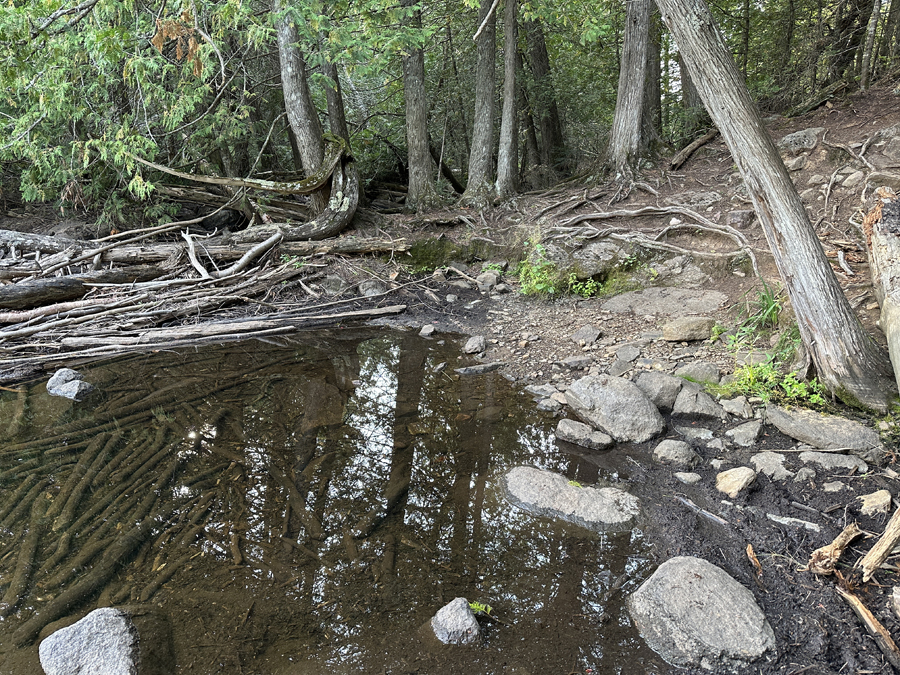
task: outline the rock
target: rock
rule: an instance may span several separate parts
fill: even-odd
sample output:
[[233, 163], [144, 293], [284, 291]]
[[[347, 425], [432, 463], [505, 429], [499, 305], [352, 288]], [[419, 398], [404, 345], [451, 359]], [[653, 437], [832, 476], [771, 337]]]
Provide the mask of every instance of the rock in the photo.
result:
[[664, 411], [671, 411], [683, 383], [683, 379], [656, 371], [648, 371], [640, 374], [636, 381], [637, 386], [641, 389], [655, 406]]
[[783, 481], [795, 475], [783, 467], [785, 456], [779, 453], [769, 452], [763, 452], [752, 456], [749, 461], [754, 467], [757, 472], [762, 473], [767, 476], [773, 481]]
[[748, 487], [755, 481], [756, 475], [755, 471], [748, 467], [738, 467], [719, 473], [716, 478], [716, 489], [734, 499], [740, 492]]
[[766, 409], [766, 421], [788, 436], [820, 450], [841, 449], [858, 456], [867, 461], [878, 463], [884, 456], [885, 450], [876, 431], [857, 422], [840, 417], [802, 409], [789, 410], [769, 404]]
[[718, 366], [713, 363], [702, 361], [694, 361], [675, 369], [674, 376], [696, 382], [718, 384], [720, 379], [720, 371]]
[[814, 149], [818, 142], [818, 135], [825, 130], [823, 127], [814, 127], [786, 135], [777, 142], [777, 146], [779, 150], [787, 152], [793, 155], [797, 155], [804, 151]]
[[693, 485], [701, 481], [702, 477], [698, 474], [690, 472], [677, 472], [672, 475], [682, 483], [686, 485]]
[[578, 345], [592, 345], [601, 335], [601, 331], [589, 324], [588, 324], [575, 331], [569, 338]]
[[864, 181], [866, 176], [863, 171], [856, 171], [848, 176], [842, 181], [841, 185], [845, 188], [853, 188], [859, 185]]
[[795, 473], [793, 482], [798, 483], [796, 482], [810, 481], [816, 479], [816, 473], [814, 469], [807, 467], [802, 467]]
[[722, 407], [712, 399], [709, 395], [702, 391], [698, 385], [689, 382], [685, 382], [677, 396], [673, 408], [673, 414], [687, 414], [702, 415], [724, 419], [728, 416]]
[[607, 435], [585, 424], [573, 420], [563, 419], [558, 422], [555, 434], [558, 439], [594, 450], [602, 450], [607, 448], [613, 444], [613, 440]]
[[652, 315], [675, 316], [690, 314], [706, 314], [718, 310], [728, 299], [727, 295], [718, 291], [689, 289], [668, 287], [652, 287], [647, 289], [622, 293], [606, 301], [601, 308], [606, 311], [632, 313], [639, 316]]
[[613, 377], [620, 377], [629, 371], [633, 368], [633, 364], [627, 361], [619, 360], [615, 360], [609, 367], [607, 371], [608, 374]]
[[466, 598], [457, 597], [438, 611], [431, 620], [430, 625], [436, 638], [445, 644], [462, 645], [476, 645], [481, 643], [482, 639], [480, 627], [472, 611]]
[[807, 451], [799, 453], [799, 458], [802, 462], [814, 464], [828, 470], [855, 470], [859, 473], [864, 473], [868, 471], [868, 465], [861, 459], [857, 457], [834, 453], [827, 453], [821, 452]]
[[62, 368], [55, 372], [48, 381], [46, 386], [48, 394], [65, 398], [78, 402], [83, 401], [94, 390], [93, 386], [83, 380], [83, 376], [77, 371], [67, 368]]
[[830, 493], [834, 493], [842, 491], [848, 488], [843, 482], [837, 481], [830, 481], [832, 482], [827, 482], [822, 485], [823, 492]]
[[722, 198], [721, 194], [715, 191], [688, 191], [686, 192], [674, 195], [665, 199], [665, 203], [670, 204], [686, 206], [709, 206], [721, 200]]
[[422, 337], [430, 337], [434, 334], [436, 330], [434, 326], [430, 324], [426, 324], [420, 329], [419, 334]]
[[593, 358], [585, 355], [583, 356], [574, 356], [563, 359], [560, 364], [573, 370], [586, 368], [591, 366], [593, 363]]
[[94, 610], [82, 619], [67, 627], [57, 630], [40, 643], [39, 654], [41, 665], [46, 675], [87, 675], [91, 673], [101, 673], [139, 675], [169, 675], [175, 668], [170, 628], [164, 616], [156, 610], [135, 606], [125, 606], [114, 608], [106, 607]]
[[375, 279], [368, 279], [361, 282], [358, 287], [361, 295], [365, 297], [371, 297], [383, 294], [383, 293], [387, 292], [387, 287], [381, 282]]
[[794, 172], [802, 170], [807, 166], [808, 160], [807, 155], [801, 155], [784, 161], [785, 167], [789, 172]]
[[514, 505], [532, 514], [561, 519], [594, 531], [624, 531], [630, 529], [640, 512], [640, 504], [637, 498], [622, 490], [610, 487], [606, 488], [580, 487], [570, 484], [564, 476], [546, 470], [521, 466], [512, 469], [504, 477], [507, 499]]
[[538, 401], [535, 406], [538, 410], [546, 412], [556, 412], [561, 409], [562, 405], [561, 403], [551, 398], [545, 398]]
[[489, 363], [481, 364], [471, 366], [458, 368], [454, 369], [454, 372], [460, 375], [471, 375], [482, 374], [495, 371], [506, 365], [505, 362], [493, 362]]
[[733, 429], [726, 431], [725, 435], [733, 441], [737, 445], [743, 447], [749, 447], [755, 444], [760, 432], [762, 424], [761, 420], [755, 420], [745, 423]]
[[820, 525], [811, 522], [795, 518], [778, 516], [767, 512], [766, 517], [774, 522], [787, 526], [803, 528], [809, 531], [817, 533], [821, 531]]
[[635, 361], [640, 355], [640, 350], [636, 347], [632, 345], [625, 345], [616, 350], [615, 354], [617, 359], [629, 363]]
[[320, 282], [320, 286], [327, 295], [332, 296], [340, 295], [349, 288], [349, 284], [341, 277], [337, 275], [328, 275]]
[[709, 429], [701, 427], [695, 427], [679, 426], [675, 425], [674, 429], [685, 438], [689, 440], [707, 443], [714, 439], [714, 433]]
[[489, 292], [495, 288], [499, 281], [499, 276], [496, 272], [490, 271], [479, 274], [476, 278], [479, 291], [484, 292]]
[[557, 388], [550, 384], [541, 384], [539, 385], [529, 385], [524, 388], [524, 391], [537, 399], [549, 397], [558, 392]]
[[862, 502], [860, 510], [863, 515], [871, 516], [878, 514], [885, 514], [890, 511], [892, 500], [892, 495], [888, 490], [882, 489], [867, 495], [861, 495], [856, 498]]
[[880, 187], [888, 187], [896, 191], [900, 190], [900, 174], [880, 171], [870, 173], [867, 180], [867, 184], [871, 190]]
[[468, 339], [463, 348], [463, 353], [468, 354], [474, 354], [483, 352], [486, 348], [485, 337], [480, 335], [478, 336], [474, 336]]
[[726, 224], [734, 228], [745, 229], [751, 224], [756, 213], [752, 210], [746, 209], [748, 210], [734, 210], [727, 213], [726, 218]]
[[570, 261], [567, 255], [553, 261], [563, 268], [569, 268], [574, 260], [579, 278], [604, 277], [610, 273], [619, 269], [637, 250], [620, 245], [613, 241], [605, 240], [597, 240], [586, 244], [572, 253]]
[[753, 410], [745, 396], [739, 396], [735, 398], [728, 400], [727, 399], [718, 401], [726, 412], [747, 419], [753, 418]]
[[665, 562], [627, 600], [628, 610], [640, 633], [650, 647], [669, 663], [681, 667], [697, 667], [714, 672], [747, 672], [748, 665], [776, 647], [772, 629], [750, 592], [720, 568], [702, 559], [690, 557], [676, 557]]
[[605, 432], [618, 442], [644, 442], [660, 434], [664, 428], [664, 421], [658, 410], [637, 385], [628, 380], [608, 376], [588, 375], [572, 383], [565, 393], [568, 403], [579, 418]]
[[700, 461], [700, 457], [693, 450], [689, 444], [683, 441], [668, 439], [658, 444], [653, 453], [654, 460], [662, 464], [673, 466], [679, 468], [692, 468]]
[[715, 324], [715, 320], [707, 317], [688, 316], [684, 316], [675, 319], [663, 325], [662, 330], [664, 340], [674, 342], [704, 340], [710, 338], [712, 329]]

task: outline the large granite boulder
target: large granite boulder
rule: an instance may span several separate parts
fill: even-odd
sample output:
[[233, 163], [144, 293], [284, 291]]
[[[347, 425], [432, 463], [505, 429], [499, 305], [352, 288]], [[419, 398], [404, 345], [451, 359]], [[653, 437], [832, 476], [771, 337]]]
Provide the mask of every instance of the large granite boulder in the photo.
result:
[[665, 562], [627, 600], [628, 609], [641, 635], [652, 649], [670, 664], [682, 667], [698, 667], [715, 672], [747, 673], [749, 664], [775, 649], [775, 637], [772, 628], [750, 592], [720, 568], [702, 559], [690, 557], [676, 557]]
[[572, 383], [566, 392], [566, 398], [569, 405], [578, 417], [620, 442], [644, 442], [660, 434], [664, 428], [664, 421], [658, 410], [639, 387], [629, 380], [603, 375], [588, 375]]

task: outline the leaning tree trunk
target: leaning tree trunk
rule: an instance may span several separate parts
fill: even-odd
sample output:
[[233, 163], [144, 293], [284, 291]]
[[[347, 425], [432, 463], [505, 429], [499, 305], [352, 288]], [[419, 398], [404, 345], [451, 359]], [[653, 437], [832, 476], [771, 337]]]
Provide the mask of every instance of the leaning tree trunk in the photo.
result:
[[608, 148], [608, 160], [611, 167], [619, 176], [630, 177], [644, 147], [642, 135], [642, 116], [649, 36], [650, 0], [628, 0], [627, 11], [616, 104]]
[[866, 40], [864, 46], [860, 75], [860, 88], [864, 90], [868, 89], [873, 50], [875, 42], [875, 35], [881, 11], [881, 0], [874, 0], [873, 9], [868, 23]]
[[468, 169], [468, 182], [460, 203], [467, 205], [484, 206], [491, 200], [493, 188], [491, 180], [495, 101], [495, 70], [496, 48], [495, 41], [496, 25], [495, 14], [489, 14], [492, 0], [482, 0], [478, 16], [479, 26], [488, 18], [477, 41], [477, 52], [475, 98], [475, 107], [471, 148]]
[[745, 183], [794, 309], [802, 338], [824, 385], [845, 402], [885, 412], [895, 395], [896, 389], [888, 356], [868, 335], [853, 312], [834, 275], [799, 197], [706, 5], [700, 0], [656, 0], [664, 20], [673, 35], [709, 113], [722, 134]]
[[[310, 176], [317, 171], [323, 160], [324, 152], [323, 131], [309, 89], [306, 72], [306, 64], [298, 45], [299, 35], [293, 20], [284, 13], [281, 0], [274, 0], [274, 10], [276, 14], [282, 13], [277, 20], [277, 39], [285, 108], [290, 126], [294, 134], [305, 173]], [[323, 192], [310, 195], [315, 213], [321, 212], [327, 204], [327, 197]]]
[[497, 171], [496, 192], [499, 198], [506, 198], [517, 192], [518, 164], [518, 129], [516, 76], [517, 62], [517, 7], [516, 0], [506, 0], [504, 19], [504, 80], [502, 96], [503, 97]]

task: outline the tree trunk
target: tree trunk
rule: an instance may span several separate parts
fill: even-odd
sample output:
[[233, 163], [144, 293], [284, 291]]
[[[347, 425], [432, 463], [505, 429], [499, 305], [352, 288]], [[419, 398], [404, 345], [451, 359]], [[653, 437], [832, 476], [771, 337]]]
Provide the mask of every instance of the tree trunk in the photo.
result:
[[496, 188], [497, 196], [504, 199], [517, 192], [518, 164], [518, 128], [516, 74], [517, 36], [517, 7], [516, 0], [505, 0], [504, 25], [504, 80], [502, 96], [502, 107]]
[[[312, 175], [319, 167], [324, 157], [324, 144], [322, 128], [310, 94], [306, 73], [306, 64], [299, 48], [299, 35], [292, 19], [283, 13], [277, 20], [277, 39], [285, 108], [290, 125], [294, 133], [304, 170], [307, 175]], [[323, 211], [327, 202], [327, 197], [323, 192], [311, 196], [316, 213]], [[275, 0], [274, 9], [277, 15], [283, 11], [281, 0]]]
[[[406, 55], [402, 57], [408, 155], [409, 179], [406, 206], [407, 210], [416, 211], [430, 208], [435, 205], [437, 197], [432, 180], [433, 168], [428, 139], [427, 120], [427, 105], [425, 89], [424, 49], [408, 47]], [[415, 27], [421, 27], [421, 15], [417, 11], [409, 22]], [[410, 6], [414, 3], [410, 0], [404, 0], [404, 6]]]
[[325, 86], [326, 101], [329, 120], [329, 127], [332, 134], [345, 140], [350, 148], [350, 134], [347, 126], [344, 99], [337, 67], [322, 50], [323, 37], [320, 33], [319, 43], [322, 54], [322, 63], [321, 68], [322, 74], [330, 80]]
[[517, 50], [518, 90], [519, 103], [518, 107], [524, 134], [525, 146], [523, 159], [521, 163], [519, 181], [521, 185], [527, 185], [532, 188], [545, 187], [540, 174], [539, 167], [541, 162], [537, 138], [537, 133], [526, 89], [524, 85], [524, 72], [523, 61], [521, 52]]
[[650, 0], [628, 0], [616, 105], [608, 149], [608, 162], [618, 176], [627, 177], [633, 175], [635, 165], [646, 146], [641, 132], [649, 34]]
[[887, 338], [889, 352], [895, 375], [900, 374], [900, 282], [900, 237], [897, 233], [900, 229], [900, 203], [895, 195], [881, 189], [878, 193], [876, 205], [863, 221], [863, 228], [866, 238], [874, 293], [881, 307], [880, 325]]
[[[496, 25], [495, 14], [490, 15], [477, 42], [476, 84], [475, 89], [475, 107], [471, 149], [469, 158], [467, 187], [461, 199], [462, 204], [483, 207], [491, 200], [493, 188], [491, 180], [495, 101], [495, 68], [496, 50], [495, 39]], [[477, 20], [480, 26], [487, 16], [492, 4], [491, 0], [482, 0]]]
[[725, 139], [750, 195], [796, 315], [802, 339], [817, 369], [820, 380], [834, 394], [847, 403], [886, 412], [895, 394], [896, 387], [887, 354], [866, 333], [846, 299], [828, 262], [802, 203], [742, 79], [703, 0], [657, 0], [664, 20], [674, 37], [708, 111]]
[[704, 120], [705, 112], [701, 99], [688, 68], [680, 54], [678, 60], [681, 83], [682, 103], [684, 120], [683, 121], [683, 134], [686, 140], [692, 138]]
[[527, 21], [525, 25], [529, 64], [534, 78], [535, 92], [532, 103], [540, 134], [541, 163], [545, 166], [548, 173], [564, 163], [566, 153], [562, 126], [558, 110], [548, 54], [542, 28], [538, 21]]
[[881, 11], [881, 0], [874, 0], [873, 9], [868, 22], [867, 33], [863, 54], [860, 72], [860, 88], [863, 90], [868, 90], [873, 48], [874, 47], [876, 31]]
[[656, 145], [662, 135], [661, 116], [661, 71], [660, 56], [661, 46], [658, 13], [655, 3], [651, 0], [651, 9], [649, 27], [647, 58], [642, 116], [642, 137], [649, 143]]
[[[897, 42], [900, 41], [900, 31], [897, 30], [900, 25], [900, 0], [891, 0], [891, 2], [881, 40], [879, 52], [882, 56], [888, 58], [889, 66], [893, 64], [893, 60], [897, 55]], [[897, 34], [898, 41], [893, 40], [895, 33]]]

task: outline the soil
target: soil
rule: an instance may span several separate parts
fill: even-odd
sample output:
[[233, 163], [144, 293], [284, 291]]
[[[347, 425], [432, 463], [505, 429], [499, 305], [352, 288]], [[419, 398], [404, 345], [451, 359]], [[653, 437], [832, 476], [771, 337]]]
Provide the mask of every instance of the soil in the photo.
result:
[[[615, 351], [624, 345], [638, 345], [646, 364], [637, 364], [628, 376], [645, 366], [667, 369], [691, 360], [713, 361], [727, 374], [737, 363], [725, 340], [670, 344], [657, 338], [666, 317], [613, 312], [603, 308], [607, 298], [540, 298], [518, 294], [514, 270], [524, 240], [574, 215], [664, 205], [689, 193], [717, 191], [722, 197], [709, 206], [693, 207], [709, 219], [723, 224], [729, 212], [750, 209], [730, 155], [719, 138], [702, 148], [678, 171], [650, 167], [628, 191], [613, 183], [574, 185], [525, 195], [484, 212], [453, 210], [414, 216], [383, 216], [359, 226], [354, 234], [385, 234], [430, 246], [436, 241], [453, 244], [451, 258], [430, 266], [410, 257], [332, 260], [328, 271], [355, 282], [372, 276], [398, 287], [384, 302], [408, 304], [405, 315], [383, 323], [418, 329], [431, 324], [442, 334], [484, 335], [488, 343], [485, 353], [460, 363], [503, 362], [502, 373], [522, 384], [554, 383], [560, 387], [586, 373], [560, 364], [565, 357], [587, 354], [593, 358], [592, 367], [602, 373], [613, 363]], [[727, 501], [716, 489], [712, 460], [723, 460], [725, 468], [747, 464], [751, 455], [764, 449], [790, 449], [797, 444], [767, 426], [759, 446], [742, 450], [715, 451], [701, 446], [700, 482], [688, 488], [650, 458], [653, 445], [617, 448], [596, 461], [627, 469], [632, 483], [641, 483], [658, 498], [647, 504], [659, 562], [675, 555], [697, 555], [719, 565], [752, 591], [776, 633], [779, 654], [747, 670], [756, 673], [888, 673], [893, 669], [834, 587], [850, 585], [891, 634], [898, 635], [900, 616], [891, 599], [897, 568], [891, 563], [869, 583], [853, 586], [850, 566], [872, 546], [873, 539], [858, 540], [845, 555], [841, 576], [822, 577], [803, 570], [812, 551], [828, 543], [853, 520], [872, 536], [882, 533], [889, 515], [862, 516], [858, 497], [885, 488], [896, 497], [900, 491], [895, 441], [886, 436], [890, 462], [863, 475], [835, 475], [820, 470], [815, 480], [775, 482], [760, 474], [752, 488]], [[826, 127], [825, 137], [808, 156], [805, 168], [791, 172], [834, 269], [860, 319], [878, 341], [885, 341], [875, 325], [879, 311], [871, 289], [865, 251], [857, 225], [867, 196], [864, 181], [850, 188], [840, 185], [854, 172], [871, 168], [839, 147], [845, 145], [880, 169], [898, 170], [868, 142], [878, 130], [900, 123], [900, 96], [889, 89], [875, 89], [844, 101], [834, 101], [801, 118], [766, 120], [773, 138], [812, 127]], [[744, 269], [727, 264], [702, 268], [709, 278], [702, 283], [727, 295], [728, 300], [710, 316], [727, 329], [740, 322], [742, 306], [754, 298], [762, 284]], [[57, 214], [18, 204], [7, 189], [6, 216], [0, 219], [0, 228], [43, 233], [60, 224]], [[505, 266], [509, 292], [490, 292], [454, 285], [462, 277], [450, 271], [444, 279], [423, 273], [422, 267], [443, 267], [449, 263], [472, 278], [491, 266]], [[698, 231], [668, 239], [688, 251], [729, 252], [735, 248], [732, 240]], [[741, 231], [757, 251], [763, 280], [777, 286], [778, 277], [756, 220]], [[658, 233], [676, 213], [606, 221], [606, 225]], [[570, 340], [571, 333], [588, 323], [603, 331], [598, 343], [582, 346]], [[766, 512], [817, 523], [821, 532], [772, 523]], [[724, 519], [728, 525], [716, 524], [674, 499], [680, 495]], [[667, 426], [698, 426], [721, 432], [721, 426], [706, 419], [675, 419]], [[831, 411], [874, 424], [878, 421], [834, 404]], [[748, 552], [750, 546], [762, 568], [759, 576]], [[838, 264], [838, 251], [842, 251], [851, 275]], [[823, 485], [840, 481], [840, 491], [826, 491]], [[760, 338], [759, 348], [769, 348], [769, 337]]]

